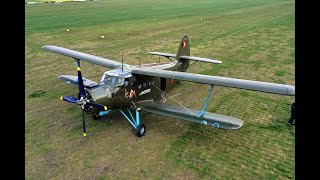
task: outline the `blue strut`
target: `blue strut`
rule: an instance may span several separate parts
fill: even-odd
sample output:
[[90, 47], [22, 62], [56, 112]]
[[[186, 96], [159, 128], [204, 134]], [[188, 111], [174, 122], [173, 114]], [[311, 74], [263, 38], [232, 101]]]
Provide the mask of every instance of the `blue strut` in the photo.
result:
[[214, 84], [210, 84], [211, 87], [208, 94], [206, 98], [206, 100], [201, 111], [197, 116], [197, 118], [198, 118], [204, 115], [205, 114], [205, 110], [207, 106], [209, 99], [214, 87]]
[[137, 129], [137, 128], [140, 124], [140, 116], [139, 111], [136, 111], [136, 117], [135, 119], [129, 109], [128, 107], [127, 109], [131, 117], [131, 120], [120, 108], [119, 110], [122, 114], [135, 129]]
[[101, 111], [99, 112], [99, 116], [103, 116], [110, 113], [111, 111], [112, 110], [109, 110], [105, 111]]

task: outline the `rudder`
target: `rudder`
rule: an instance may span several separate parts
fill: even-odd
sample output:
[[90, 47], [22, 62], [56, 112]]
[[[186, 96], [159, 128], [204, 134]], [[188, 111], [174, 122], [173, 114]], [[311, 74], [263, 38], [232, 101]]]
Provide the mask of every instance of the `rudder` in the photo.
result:
[[182, 38], [179, 45], [178, 51], [176, 55], [176, 58], [177, 60], [180, 64], [178, 71], [183, 71], [183, 72], [187, 70], [189, 66], [189, 60], [183, 59], [178, 58], [181, 56], [190, 56], [190, 46], [189, 39], [187, 34], [184, 34]]

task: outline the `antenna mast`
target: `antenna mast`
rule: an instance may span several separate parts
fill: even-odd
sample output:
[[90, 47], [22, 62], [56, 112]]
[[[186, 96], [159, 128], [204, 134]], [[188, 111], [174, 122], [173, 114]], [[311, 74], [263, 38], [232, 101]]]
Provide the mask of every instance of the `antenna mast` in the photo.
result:
[[123, 71], [123, 51], [122, 53], [122, 73]]

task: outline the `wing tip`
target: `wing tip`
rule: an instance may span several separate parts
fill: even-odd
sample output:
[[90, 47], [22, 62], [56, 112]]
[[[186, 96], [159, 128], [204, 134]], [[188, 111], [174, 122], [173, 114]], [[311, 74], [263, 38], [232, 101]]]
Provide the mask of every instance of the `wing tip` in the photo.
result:
[[287, 95], [295, 96], [295, 86], [289, 86], [287, 90]]
[[40, 48], [47, 50], [48, 50], [54, 46], [51, 45], [45, 45]]

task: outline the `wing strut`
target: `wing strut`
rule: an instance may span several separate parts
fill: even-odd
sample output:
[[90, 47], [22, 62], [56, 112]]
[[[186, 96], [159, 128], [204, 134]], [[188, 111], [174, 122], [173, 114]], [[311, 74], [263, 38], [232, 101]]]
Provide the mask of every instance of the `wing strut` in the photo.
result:
[[204, 115], [205, 114], [205, 110], [206, 108], [211, 95], [214, 87], [214, 84], [210, 84], [210, 86], [211, 86], [208, 94], [206, 98], [206, 100], [201, 111], [197, 116], [197, 118], [198, 118]]

